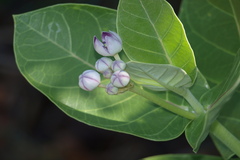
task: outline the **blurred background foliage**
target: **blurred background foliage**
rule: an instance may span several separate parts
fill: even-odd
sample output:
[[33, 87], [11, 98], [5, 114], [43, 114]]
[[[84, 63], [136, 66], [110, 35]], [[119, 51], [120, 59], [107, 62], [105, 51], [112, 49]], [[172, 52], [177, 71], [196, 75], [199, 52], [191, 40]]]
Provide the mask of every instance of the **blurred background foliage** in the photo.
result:
[[[5, 160], [94, 160], [133, 160], [160, 154], [177, 153], [192, 153], [191, 147], [187, 143], [183, 134], [179, 139], [166, 142], [153, 142], [136, 137], [120, 133], [113, 132], [100, 129], [89, 126], [72, 119], [66, 115], [55, 106], [44, 96], [31, 86], [20, 74], [15, 63], [13, 51], [13, 23], [12, 14], [19, 14], [51, 5], [62, 3], [85, 3], [98, 5], [116, 9], [119, 0], [27, 0], [1, 0], [0, 3], [0, 159]], [[199, 153], [206, 154], [217, 155], [218, 154], [211, 141], [207, 139], [202, 146]], [[177, 14], [178, 13], [181, 0], [168, 0], [174, 8]]]

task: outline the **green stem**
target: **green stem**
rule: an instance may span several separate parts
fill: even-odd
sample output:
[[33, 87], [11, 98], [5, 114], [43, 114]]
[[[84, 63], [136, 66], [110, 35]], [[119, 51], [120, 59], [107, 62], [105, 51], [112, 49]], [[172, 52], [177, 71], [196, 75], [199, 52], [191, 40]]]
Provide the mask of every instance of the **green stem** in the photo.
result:
[[118, 53], [114, 55], [115, 60], [121, 60], [121, 59]]
[[199, 115], [203, 113], [204, 113], [204, 108], [200, 102], [199, 104], [199, 102], [193, 95], [189, 89], [188, 88], [186, 92], [183, 96], [188, 102], [192, 107], [195, 112]]
[[106, 88], [106, 85], [102, 84], [99, 84], [98, 87], [102, 88]]
[[172, 103], [172, 102], [161, 99], [160, 97], [155, 94], [153, 94], [142, 89], [135, 85], [133, 87], [129, 89], [130, 91], [139, 95], [145, 98], [162, 107], [176, 114], [186, 118], [189, 119], [195, 119], [196, 117], [197, 116], [193, 113], [187, 111], [180, 108], [175, 104]]
[[216, 121], [212, 124], [212, 125], [210, 129], [210, 132], [223, 143], [232, 151], [239, 157], [240, 157], [240, 143], [239, 139], [238, 139], [221, 124], [220, 122]]

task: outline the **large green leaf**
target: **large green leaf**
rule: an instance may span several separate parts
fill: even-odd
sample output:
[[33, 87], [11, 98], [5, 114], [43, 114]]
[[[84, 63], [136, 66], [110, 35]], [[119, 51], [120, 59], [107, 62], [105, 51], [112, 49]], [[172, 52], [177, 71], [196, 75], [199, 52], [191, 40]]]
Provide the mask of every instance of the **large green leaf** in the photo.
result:
[[116, 30], [116, 11], [104, 8], [87, 5], [71, 4], [63, 4], [49, 7], [23, 14], [14, 16], [15, 25], [14, 42], [15, 57], [20, 71], [27, 80], [35, 87], [44, 94], [63, 111], [70, 116], [80, 121], [94, 126], [116, 131], [127, 133], [153, 140], [167, 140], [172, 139], [180, 135], [190, 121], [182, 117], [167, 111], [147, 100], [130, 92], [115, 96], [111, 96], [106, 94], [104, 89], [98, 88], [91, 92], [86, 92], [78, 87], [78, 77], [85, 69], [92, 69], [96, 61], [100, 56], [94, 51], [92, 41], [94, 35], [100, 37], [101, 31]]
[[161, 64], [170, 64], [177, 67], [181, 68], [187, 72], [193, 81], [194, 81], [196, 74], [196, 67], [193, 52], [186, 38], [185, 32], [181, 23], [175, 14], [171, 6], [164, 0], [120, 0], [118, 8], [117, 24], [117, 28], [119, 33], [122, 38], [123, 42], [123, 48], [130, 60], [141, 62]]
[[201, 99], [202, 103], [205, 107], [207, 109], [207, 113], [201, 116], [195, 120], [187, 127], [186, 132], [186, 136], [188, 140], [188, 141], [195, 151], [197, 151], [200, 145], [206, 137], [208, 135], [210, 128], [211, 124], [216, 120], [223, 105], [229, 100], [236, 89], [239, 85], [240, 81], [240, 49], [236, 56], [235, 61], [235, 62], [231, 71], [227, 77], [224, 81], [207, 92], [203, 95]]
[[234, 17], [237, 28], [239, 35], [239, 39], [240, 37], [240, 1], [238, 0], [227, 0], [229, 1], [223, 0], [208, 0], [210, 3], [224, 12], [226, 12], [228, 14], [232, 15]]
[[167, 155], [162, 155], [154, 156], [142, 159], [143, 160], [222, 160], [222, 158], [221, 157], [213, 156], [205, 155], [201, 155], [185, 154], [171, 154]]
[[235, 58], [234, 64], [231, 71], [223, 82], [213, 88], [204, 94], [201, 99], [202, 104], [207, 108], [207, 109], [212, 110], [215, 108], [220, 108], [224, 103], [230, 99], [232, 95], [238, 87], [240, 83], [240, 48]]
[[[205, 77], [210, 81], [214, 83], [219, 83], [224, 80], [226, 76], [231, 69], [233, 64], [234, 58], [239, 47], [239, 40], [237, 27], [235, 19], [239, 19], [239, 14], [236, 18], [236, 14], [233, 14], [230, 2], [229, 0], [184, 0], [181, 7], [180, 18], [182, 21], [186, 30], [187, 36], [193, 48], [197, 62], [198, 67]], [[238, 14], [240, 9], [238, 9], [237, 12]], [[238, 7], [235, 4], [234, 7]]]

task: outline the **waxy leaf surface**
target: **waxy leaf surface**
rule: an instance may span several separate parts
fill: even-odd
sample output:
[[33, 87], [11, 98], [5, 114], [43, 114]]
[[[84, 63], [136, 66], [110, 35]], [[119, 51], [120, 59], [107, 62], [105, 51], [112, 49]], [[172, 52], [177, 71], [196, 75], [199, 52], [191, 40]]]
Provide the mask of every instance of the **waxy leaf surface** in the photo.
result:
[[185, 71], [180, 68], [171, 65], [165, 64], [154, 64], [144, 63], [132, 62], [128, 62], [127, 65], [127, 70], [131, 76], [132, 79], [136, 82], [147, 88], [149, 88], [155, 90], [159, 88], [160, 89], [167, 89], [172, 91], [176, 91], [176, 92], [181, 94], [182, 93], [193, 84], [191, 79]]
[[[104, 8], [87, 5], [71, 4], [65, 4], [63, 5], [58, 5], [45, 8], [31, 12], [14, 16], [15, 25], [14, 42], [14, 46], [16, 61], [20, 71], [27, 80], [36, 88], [45, 95], [64, 112], [75, 119], [93, 126], [126, 133], [152, 140], [168, 140], [178, 137], [184, 130], [189, 121], [184, 118], [167, 111], [143, 98], [130, 92], [114, 96], [108, 95], [102, 87], [90, 92], [85, 91], [78, 87], [78, 76], [84, 71], [88, 69], [94, 69], [94, 64], [101, 56], [94, 51], [93, 44], [93, 36], [101, 37], [101, 31], [116, 31], [116, 11]], [[107, 83], [105, 79], [102, 83]]]
[[[181, 7], [180, 18], [183, 23], [189, 40], [194, 51], [198, 67], [203, 74], [208, 80], [215, 84], [217, 84], [224, 80], [228, 73], [232, 68], [235, 56], [240, 45], [239, 36], [239, 14], [237, 14], [240, 10], [237, 2], [238, 0], [234, 2], [234, 5], [230, 5], [233, 0], [184, 0]], [[233, 10], [237, 12], [236, 15]]]
[[194, 82], [196, 76], [196, 67], [193, 52], [188, 42], [186, 37], [185, 32], [181, 23], [175, 14], [171, 6], [164, 0], [120, 0], [118, 8], [117, 22], [117, 26], [118, 32], [121, 37], [123, 41], [123, 47], [125, 52], [130, 60], [141, 62], [161, 64], [169, 64], [184, 69]]
[[188, 88], [195, 97], [199, 100], [202, 95], [207, 92], [209, 88], [208, 84], [205, 79], [199, 71], [197, 78], [194, 84], [192, 86], [192, 81], [185, 71], [180, 68], [171, 65], [165, 64], [154, 64], [135, 62], [131, 61], [127, 63], [127, 67], [126, 69], [129, 73], [133, 81], [148, 90], [157, 91], [156, 94], [162, 99], [168, 103], [172, 104], [176, 107], [190, 112], [194, 112], [192, 108], [189, 104], [183, 97], [184, 95], [188, 93]]

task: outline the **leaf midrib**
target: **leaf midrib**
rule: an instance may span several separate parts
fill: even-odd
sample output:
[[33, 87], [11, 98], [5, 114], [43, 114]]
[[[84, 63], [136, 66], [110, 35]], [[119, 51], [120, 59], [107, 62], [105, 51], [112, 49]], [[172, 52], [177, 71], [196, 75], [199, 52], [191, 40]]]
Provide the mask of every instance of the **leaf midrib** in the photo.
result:
[[[236, 25], [238, 31], [239, 37], [240, 39], [240, 23], [239, 25], [240, 22], [238, 22], [237, 14], [234, 8], [234, 5], [232, 1], [233, 0], [229, 0], [230, 5], [233, 12], [233, 15]], [[240, 8], [240, 7], [239, 6], [239, 8]]]
[[166, 57], [166, 59], [167, 59], [169, 64], [172, 64], [172, 61], [168, 55], [168, 54], [165, 47], [164, 46], [161, 38], [157, 31], [155, 26], [154, 25], [154, 24], [150, 18], [148, 13], [142, 2], [142, 0], [140, 0], [140, 3], [149, 21], [152, 26], [152, 29], [153, 27], [155, 34], [156, 32], [157, 38], [158, 39], [161, 46], [163, 50]]

